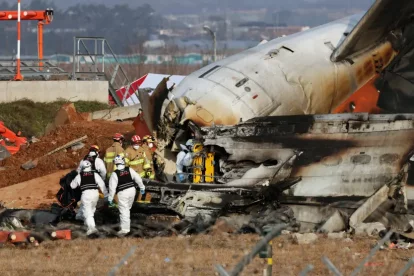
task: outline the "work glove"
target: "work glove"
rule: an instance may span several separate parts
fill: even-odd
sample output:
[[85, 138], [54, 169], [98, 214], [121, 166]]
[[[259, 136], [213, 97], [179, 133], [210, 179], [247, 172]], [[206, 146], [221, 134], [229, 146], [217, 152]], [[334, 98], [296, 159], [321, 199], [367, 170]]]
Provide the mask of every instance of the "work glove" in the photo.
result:
[[113, 203], [113, 201], [109, 201], [108, 205], [110, 209], [111, 208], [116, 208], [117, 207], [116, 204]]
[[181, 183], [185, 181], [185, 177], [184, 174], [181, 173], [177, 175], [178, 177], [179, 182]]
[[145, 189], [140, 189], [140, 192], [143, 196], [145, 193]]

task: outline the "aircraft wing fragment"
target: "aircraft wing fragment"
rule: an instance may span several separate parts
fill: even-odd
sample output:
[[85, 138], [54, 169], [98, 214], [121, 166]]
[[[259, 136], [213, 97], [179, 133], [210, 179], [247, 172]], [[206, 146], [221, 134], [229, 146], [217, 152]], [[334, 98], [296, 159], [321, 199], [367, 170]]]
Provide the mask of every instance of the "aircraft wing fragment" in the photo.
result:
[[162, 106], [164, 101], [168, 96], [169, 90], [167, 86], [167, 82], [170, 78], [164, 78], [158, 85], [152, 94], [150, 95], [144, 91], [139, 91], [138, 96], [141, 103], [141, 107], [143, 110], [143, 115], [146, 122], [148, 128], [151, 133], [156, 130], [160, 117]]
[[394, 32], [399, 32], [408, 24], [414, 20], [414, 1], [410, 0], [377, 0], [366, 13], [333, 53], [330, 59], [334, 62], [342, 61], [365, 51], [386, 40]]

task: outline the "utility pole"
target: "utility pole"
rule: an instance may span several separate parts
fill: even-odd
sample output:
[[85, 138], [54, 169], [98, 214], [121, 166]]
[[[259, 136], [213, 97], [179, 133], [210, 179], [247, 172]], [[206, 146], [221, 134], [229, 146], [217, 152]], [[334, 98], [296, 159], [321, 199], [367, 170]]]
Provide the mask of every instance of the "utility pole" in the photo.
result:
[[20, 15], [21, 9], [20, 0], [18, 0], [18, 9], [17, 14], [18, 12], [17, 27], [17, 48], [16, 61], [17, 65], [15, 78], [14, 79], [18, 81], [19, 81], [23, 80], [23, 76], [21, 75], [20, 68], [21, 64], [20, 63], [20, 47], [21, 31], [20, 26], [21, 28], [21, 13]]
[[216, 33], [212, 31], [210, 27], [206, 26], [204, 26], [203, 29], [209, 33], [212, 37], [213, 41], [213, 61], [216, 62], [217, 58], [216, 41]]

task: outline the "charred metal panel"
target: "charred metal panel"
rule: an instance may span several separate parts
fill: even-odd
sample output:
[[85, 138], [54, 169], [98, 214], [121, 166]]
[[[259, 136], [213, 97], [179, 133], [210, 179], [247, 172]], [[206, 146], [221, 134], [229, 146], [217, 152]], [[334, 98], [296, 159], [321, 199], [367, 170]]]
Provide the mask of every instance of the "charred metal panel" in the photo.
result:
[[236, 162], [249, 160], [258, 165], [246, 169], [256, 168], [267, 160], [277, 160], [278, 164], [285, 163], [294, 153], [301, 152], [300, 156], [294, 161], [290, 174], [283, 179], [300, 177], [300, 181], [286, 190], [286, 194], [298, 197], [339, 197], [343, 196], [358, 197], [368, 197], [375, 193], [378, 189], [398, 175], [409, 154], [414, 148], [414, 134], [413, 115], [382, 115], [370, 116], [366, 114], [340, 115], [334, 115], [266, 117], [253, 119], [231, 127], [213, 127], [201, 129], [205, 145], [221, 147], [228, 155], [225, 160]]
[[414, 53], [414, 22], [412, 22], [404, 29], [403, 36], [404, 42], [401, 50], [392, 62], [382, 73], [375, 84], [376, 88], [380, 91], [380, 93], [377, 105], [381, 108], [390, 112], [414, 112], [414, 80], [413, 73], [414, 67], [413, 63]]

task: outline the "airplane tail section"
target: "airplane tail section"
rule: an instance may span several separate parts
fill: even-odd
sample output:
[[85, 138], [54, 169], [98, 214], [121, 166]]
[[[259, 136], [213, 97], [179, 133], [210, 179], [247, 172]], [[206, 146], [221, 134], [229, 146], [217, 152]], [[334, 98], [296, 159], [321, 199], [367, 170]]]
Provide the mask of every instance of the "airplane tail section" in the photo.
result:
[[399, 33], [409, 24], [413, 22], [414, 14], [414, 1], [410, 0], [377, 0], [371, 7], [358, 23], [342, 42], [335, 50], [332, 55], [331, 58], [333, 62], [343, 61], [361, 53], [371, 48], [388, 39], [392, 39], [392, 42], [398, 43]]

